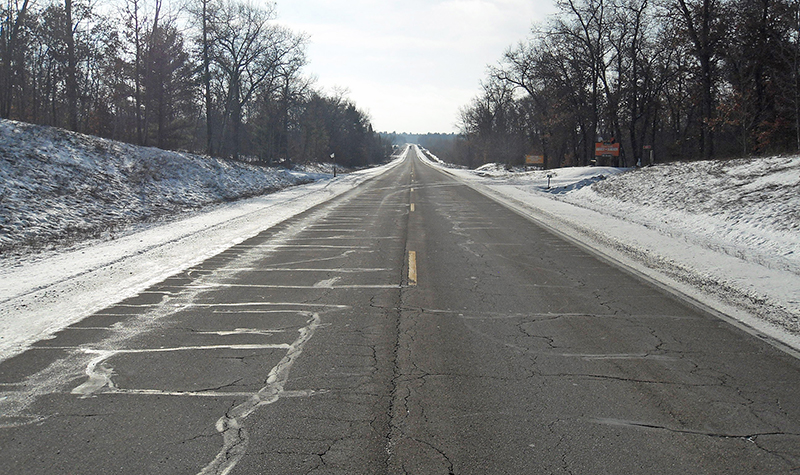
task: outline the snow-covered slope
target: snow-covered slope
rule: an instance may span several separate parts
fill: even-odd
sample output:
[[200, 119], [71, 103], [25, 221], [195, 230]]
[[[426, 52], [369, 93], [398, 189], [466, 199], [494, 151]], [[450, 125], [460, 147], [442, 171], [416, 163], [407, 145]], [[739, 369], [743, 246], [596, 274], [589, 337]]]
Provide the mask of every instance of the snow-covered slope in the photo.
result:
[[286, 219], [349, 190], [392, 165], [332, 177], [323, 166], [307, 166], [301, 171], [260, 167], [150, 148], [142, 148], [54, 129], [0, 120], [0, 360], [13, 356], [32, 344], [107, 306], [131, 296]]
[[136, 223], [150, 222], [213, 203], [229, 201], [262, 194], [317, 179], [319, 175], [291, 171], [281, 168], [266, 169], [242, 163], [131, 145], [56, 129], [0, 119], [0, 252], [7, 254], [11, 251], [81, 240], [90, 237], [107, 237]]
[[800, 156], [665, 164], [641, 169], [619, 169], [602, 167], [528, 171], [518, 169], [510, 171], [499, 165], [488, 165], [473, 171], [453, 169], [449, 171], [484, 192], [508, 203], [541, 222], [646, 276], [754, 329], [800, 349]]
[[[663, 234], [702, 244], [723, 252], [772, 267], [790, 269], [800, 274], [800, 157], [773, 157], [720, 161], [707, 161], [665, 164], [641, 169], [625, 169], [601, 167], [587, 168], [569, 168], [545, 171], [513, 172], [491, 165], [476, 169], [475, 174], [533, 193], [546, 193], [556, 199], [642, 225]], [[551, 187], [547, 189], [547, 175], [551, 176]]]

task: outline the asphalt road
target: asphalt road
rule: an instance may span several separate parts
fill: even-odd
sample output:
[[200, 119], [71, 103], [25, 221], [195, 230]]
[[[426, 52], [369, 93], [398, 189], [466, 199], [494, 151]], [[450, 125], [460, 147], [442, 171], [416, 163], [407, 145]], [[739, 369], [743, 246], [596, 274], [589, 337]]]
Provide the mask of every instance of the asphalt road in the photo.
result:
[[800, 470], [800, 361], [603, 261], [414, 158], [414, 151], [401, 165], [345, 195], [298, 216], [140, 294], [82, 321], [0, 365], [0, 474], [215, 474], [412, 474], [787, 473]]

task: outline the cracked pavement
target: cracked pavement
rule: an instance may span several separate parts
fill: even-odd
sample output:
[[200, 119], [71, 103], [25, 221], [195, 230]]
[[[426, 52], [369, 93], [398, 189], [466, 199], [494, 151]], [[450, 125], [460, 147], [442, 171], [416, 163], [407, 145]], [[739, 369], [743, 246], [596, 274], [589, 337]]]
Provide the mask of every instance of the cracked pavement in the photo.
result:
[[[794, 358], [565, 241], [414, 158], [413, 148], [407, 161], [349, 193], [298, 216], [76, 324], [18, 356], [0, 363], [0, 473], [463, 474], [518, 473], [789, 473], [800, 470], [800, 363]], [[408, 280], [409, 254], [415, 254], [416, 282]]]

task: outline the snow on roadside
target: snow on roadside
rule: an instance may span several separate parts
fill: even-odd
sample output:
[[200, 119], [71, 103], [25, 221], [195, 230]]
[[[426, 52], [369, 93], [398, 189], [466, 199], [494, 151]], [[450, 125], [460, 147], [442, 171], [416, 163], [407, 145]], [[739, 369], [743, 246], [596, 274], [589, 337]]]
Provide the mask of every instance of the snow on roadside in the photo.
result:
[[0, 251], [7, 255], [12, 252], [82, 241], [88, 237], [108, 238], [138, 223], [153, 222], [205, 206], [263, 194], [321, 178], [321, 174], [296, 172], [282, 168], [264, 168], [243, 163], [131, 145], [59, 129], [0, 119]]
[[748, 327], [800, 351], [800, 157], [773, 157], [736, 160], [665, 164], [643, 169], [620, 169], [599, 167], [528, 171], [507, 169], [491, 164], [473, 171], [452, 169], [447, 170], [479, 190], [500, 200], [553, 229], [592, 248], [599, 253]]
[[[17, 255], [4, 250], [0, 260], [0, 361], [19, 353], [35, 341], [47, 338], [65, 327], [149, 287], [287, 219], [343, 193], [399, 163], [337, 176], [264, 168], [189, 155], [136, 147], [59, 130], [0, 120], [0, 249], [23, 249]], [[31, 254], [25, 250], [30, 244], [49, 244], [51, 249]], [[167, 212], [169, 220], [160, 219]]]
[[117, 239], [79, 247], [67, 252], [58, 252], [11, 267], [4, 266], [0, 272], [0, 361], [19, 353], [32, 343], [52, 335], [65, 327], [117, 302], [136, 295], [144, 289], [205, 260], [289, 218], [343, 193], [384, 170], [391, 165], [340, 176], [334, 179], [299, 186], [272, 194], [218, 206], [207, 212], [199, 212], [189, 217], [149, 228]]
[[599, 211], [607, 210], [611, 214], [658, 230], [662, 233], [773, 268], [789, 270], [800, 275], [800, 157], [775, 157], [758, 159], [686, 163], [635, 170], [565, 197], [565, 201]]

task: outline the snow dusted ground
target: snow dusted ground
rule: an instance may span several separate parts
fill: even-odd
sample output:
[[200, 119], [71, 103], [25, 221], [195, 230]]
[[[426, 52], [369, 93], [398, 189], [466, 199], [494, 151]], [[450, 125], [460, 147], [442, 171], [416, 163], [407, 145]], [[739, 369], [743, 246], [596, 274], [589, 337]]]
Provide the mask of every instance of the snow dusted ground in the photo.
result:
[[5, 254], [15, 250], [81, 241], [89, 237], [107, 238], [119, 231], [127, 231], [132, 224], [155, 221], [211, 204], [255, 196], [318, 179], [320, 175], [292, 171], [282, 168], [267, 169], [242, 163], [131, 145], [70, 132], [60, 129], [4, 120], [0, 121], [0, 250]]
[[8, 121], [0, 121], [0, 340], [0, 360], [12, 357], [33, 343], [116, 302], [135, 295], [146, 288], [318, 204], [345, 192], [393, 165], [341, 175], [334, 179], [328, 174], [269, 169], [147, 148], [141, 148], [68, 132]]
[[751, 332], [800, 351], [800, 156], [666, 164], [642, 169], [619, 169], [602, 167], [561, 169], [544, 171], [507, 170], [497, 165], [488, 165], [473, 171], [448, 168], [450, 172], [484, 193], [507, 203], [519, 211], [645, 277], [655, 284], [667, 288]]

